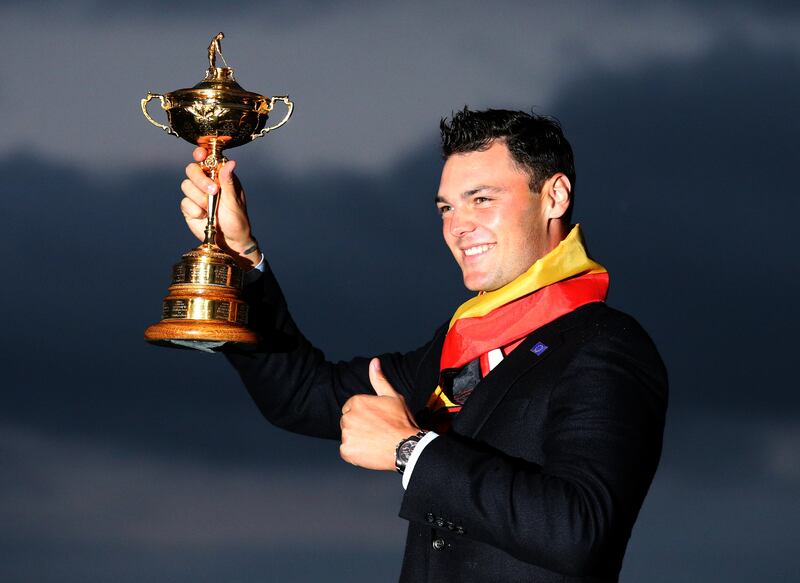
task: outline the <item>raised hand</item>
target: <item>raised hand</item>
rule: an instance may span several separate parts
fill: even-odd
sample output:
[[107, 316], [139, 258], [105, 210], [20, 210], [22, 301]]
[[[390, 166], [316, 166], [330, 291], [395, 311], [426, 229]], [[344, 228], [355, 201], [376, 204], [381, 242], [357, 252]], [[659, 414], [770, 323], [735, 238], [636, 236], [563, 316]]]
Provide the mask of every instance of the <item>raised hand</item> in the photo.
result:
[[233, 172], [237, 164], [233, 161], [226, 162], [219, 172], [219, 186], [204, 173], [199, 163], [205, 159], [207, 154], [205, 149], [198, 147], [193, 152], [194, 163], [189, 164], [186, 168], [186, 178], [181, 184], [181, 189], [184, 195], [180, 205], [182, 213], [191, 232], [202, 241], [207, 220], [208, 198], [209, 194], [216, 194], [221, 185], [221, 194], [217, 211], [217, 244], [231, 254], [244, 269], [250, 268], [260, 260], [261, 255], [256, 242], [252, 235], [244, 190]]

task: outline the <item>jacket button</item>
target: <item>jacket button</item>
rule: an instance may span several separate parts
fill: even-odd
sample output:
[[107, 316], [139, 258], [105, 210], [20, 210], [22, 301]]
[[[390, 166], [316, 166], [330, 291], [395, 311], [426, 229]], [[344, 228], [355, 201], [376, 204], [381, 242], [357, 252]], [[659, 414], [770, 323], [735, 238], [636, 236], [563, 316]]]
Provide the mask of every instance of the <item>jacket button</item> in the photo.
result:
[[427, 513], [425, 517], [426, 521], [429, 523], [433, 523], [435, 520], [435, 516], [431, 513]]
[[445, 542], [443, 538], [437, 538], [432, 541], [432, 546], [434, 550], [441, 550], [445, 547]]

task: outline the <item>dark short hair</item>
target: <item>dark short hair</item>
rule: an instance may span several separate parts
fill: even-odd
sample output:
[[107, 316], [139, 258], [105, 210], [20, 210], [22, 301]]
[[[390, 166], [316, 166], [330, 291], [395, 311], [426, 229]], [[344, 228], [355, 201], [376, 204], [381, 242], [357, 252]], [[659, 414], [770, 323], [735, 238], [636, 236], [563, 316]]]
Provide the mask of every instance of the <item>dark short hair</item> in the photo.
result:
[[[454, 154], [482, 151], [489, 148], [494, 140], [504, 140], [515, 162], [529, 174], [531, 191], [539, 193], [545, 181], [555, 174], [560, 172], [567, 176], [572, 186], [572, 199], [576, 182], [573, 151], [562, 130], [560, 123], [554, 118], [521, 111], [490, 109], [482, 111], [472, 111], [466, 107], [452, 115], [450, 121], [443, 117], [440, 124], [443, 157], [447, 159]], [[571, 204], [563, 219], [569, 222], [572, 208]]]

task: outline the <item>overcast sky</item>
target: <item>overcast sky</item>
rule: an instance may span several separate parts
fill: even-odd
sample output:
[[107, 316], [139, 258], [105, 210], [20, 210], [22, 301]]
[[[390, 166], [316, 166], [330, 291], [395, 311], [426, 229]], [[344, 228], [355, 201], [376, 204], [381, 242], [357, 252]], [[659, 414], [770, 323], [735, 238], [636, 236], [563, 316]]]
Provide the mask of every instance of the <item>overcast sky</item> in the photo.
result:
[[148, 125], [138, 108], [141, 96], [195, 85], [204, 74], [208, 41], [222, 29], [224, 54], [245, 89], [269, 95], [290, 94], [297, 112], [286, 127], [228, 155], [239, 160], [255, 228], [303, 330], [333, 358], [410, 349], [424, 342], [468, 295], [443, 244], [432, 203], [439, 172], [438, 119], [463, 106], [533, 108], [561, 119], [577, 158], [576, 216], [587, 234], [591, 252], [612, 273], [611, 304], [636, 316], [652, 334], [668, 365], [672, 392], [664, 459], [631, 541], [622, 581], [793, 581], [800, 567], [795, 547], [800, 516], [800, 398], [794, 369], [800, 283], [794, 229], [800, 207], [795, 169], [800, 166], [800, 9], [790, 2], [469, 2], [343, 3], [289, 2], [220, 4], [204, 1], [180, 4], [77, 2], [0, 3], [0, 32], [5, 48], [5, 74], [0, 86], [3, 239], [5, 330], [0, 342], [7, 378], [0, 404], [0, 579], [11, 581], [238, 581], [393, 581], [399, 571], [405, 524], [396, 516], [402, 492], [396, 477], [355, 470], [338, 461], [336, 444], [286, 434], [267, 426], [222, 358], [146, 346], [141, 331], [158, 317], [170, 266], [193, 243], [178, 212], [178, 184], [192, 147]]
[[376, 171], [384, 170], [426, 139], [434, 139], [437, 119], [460, 105], [553, 109], [566, 86], [588, 75], [632, 73], [656, 62], [690, 63], [732, 39], [756, 50], [798, 50], [798, 9], [763, 10], [757, 2], [697, 4], [692, 2], [566, 2], [377, 2], [371, 3], [271, 2], [269, 11], [260, 2], [231, 3], [222, 11], [212, 2], [163, 3], [49, 2], [16, 3], [2, 7], [2, 32], [11, 71], [2, 85], [2, 102], [15, 113], [6, 117], [1, 153], [29, 148], [61, 161], [103, 171], [124, 165], [167, 164], [182, 152], [176, 142], [142, 121], [137, 102], [148, 91], [164, 93], [198, 83], [207, 65], [205, 49], [217, 29], [224, 31], [223, 51], [245, 89], [269, 95], [289, 93], [296, 101], [298, 114], [290, 129], [251, 150], [299, 173], [318, 166]]

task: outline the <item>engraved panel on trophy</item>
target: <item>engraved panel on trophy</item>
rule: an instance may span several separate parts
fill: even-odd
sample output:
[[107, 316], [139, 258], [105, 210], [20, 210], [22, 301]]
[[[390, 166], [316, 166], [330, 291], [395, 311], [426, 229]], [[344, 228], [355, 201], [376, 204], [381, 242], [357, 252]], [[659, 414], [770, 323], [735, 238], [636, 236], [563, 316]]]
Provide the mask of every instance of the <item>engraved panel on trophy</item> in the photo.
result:
[[189, 305], [189, 300], [180, 298], [180, 299], [165, 300], [163, 303], [162, 312], [162, 318], [167, 319], [181, 319], [187, 317]]
[[224, 301], [216, 302], [214, 310], [214, 319], [223, 320], [228, 320], [230, 312], [230, 302]]
[[243, 282], [244, 272], [239, 269], [234, 269], [231, 274], [230, 283], [231, 286], [240, 289], [243, 287]]
[[173, 274], [172, 283], [182, 283], [186, 281], [187, 272], [185, 264], [179, 263], [173, 266]]
[[237, 306], [236, 322], [242, 325], [246, 325], [248, 321], [249, 306], [244, 303], [238, 303]]
[[211, 278], [209, 283], [216, 285], [228, 285], [228, 274], [230, 270], [227, 266], [223, 265], [213, 265], [213, 277]]

